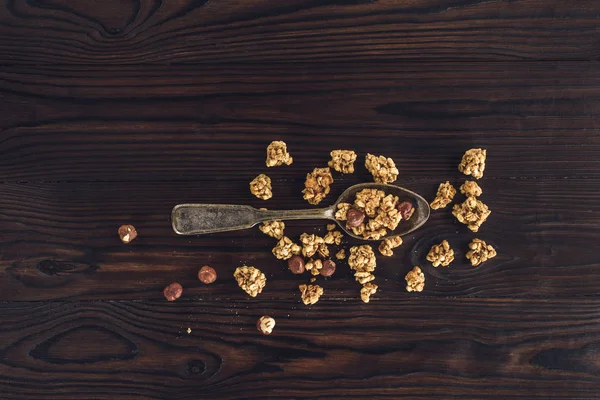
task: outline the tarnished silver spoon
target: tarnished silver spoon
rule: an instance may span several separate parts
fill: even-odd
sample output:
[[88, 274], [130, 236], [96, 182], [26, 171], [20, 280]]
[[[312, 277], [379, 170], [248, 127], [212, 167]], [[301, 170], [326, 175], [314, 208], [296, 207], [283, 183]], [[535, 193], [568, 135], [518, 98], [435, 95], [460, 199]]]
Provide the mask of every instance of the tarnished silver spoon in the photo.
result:
[[346, 228], [345, 221], [336, 220], [334, 216], [339, 203], [353, 203], [357, 192], [367, 188], [382, 190], [387, 194], [398, 196], [400, 202], [409, 200], [413, 205], [416, 211], [408, 221], [401, 221], [397, 228], [385, 237], [389, 237], [408, 234], [422, 226], [428, 219], [430, 215], [430, 208], [428, 202], [421, 196], [409, 190], [394, 185], [374, 183], [364, 183], [352, 186], [342, 193], [334, 204], [326, 208], [298, 210], [262, 210], [246, 205], [198, 204], [181, 204], [174, 207], [172, 211], [172, 227], [176, 234], [183, 235], [196, 235], [237, 230], [250, 228], [261, 222], [276, 220], [324, 219], [335, 221], [346, 234], [357, 239], [373, 241], [356, 235], [350, 230]]

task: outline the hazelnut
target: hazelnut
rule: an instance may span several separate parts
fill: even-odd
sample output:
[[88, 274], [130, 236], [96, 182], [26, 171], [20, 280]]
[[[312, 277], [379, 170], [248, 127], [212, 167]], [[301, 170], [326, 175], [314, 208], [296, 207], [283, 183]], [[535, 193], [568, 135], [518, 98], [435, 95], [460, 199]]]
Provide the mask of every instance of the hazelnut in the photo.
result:
[[165, 297], [168, 301], [174, 301], [178, 299], [182, 294], [183, 290], [182, 286], [178, 283], [177, 282], [173, 282], [166, 287], [164, 288], [163, 293]]
[[356, 227], [360, 226], [363, 222], [365, 218], [365, 213], [359, 210], [354, 208], [350, 208], [347, 213], [346, 216], [348, 226], [352, 227]]
[[305, 263], [303, 258], [297, 255], [293, 255], [288, 261], [288, 266], [290, 270], [293, 274], [301, 274], [305, 272]]
[[403, 220], [408, 220], [413, 214], [415, 210], [411, 202], [407, 201], [406, 201], [399, 203], [396, 208], [401, 215], [402, 219]]
[[265, 316], [260, 317], [257, 322], [257, 328], [262, 334], [266, 335], [270, 335], [272, 332], [275, 326], [275, 319], [269, 316], [265, 315]]
[[121, 225], [118, 230], [118, 234], [122, 242], [126, 244], [129, 243], [134, 240], [137, 236], [137, 232], [134, 226], [130, 225]]
[[212, 267], [208, 266], [203, 266], [198, 273], [198, 277], [200, 281], [206, 284], [210, 284], [214, 282], [216, 280], [217, 276], [216, 272]]
[[320, 270], [320, 274], [325, 277], [329, 277], [333, 275], [335, 273], [336, 267], [336, 263], [331, 260], [327, 260], [322, 263], [322, 269]]

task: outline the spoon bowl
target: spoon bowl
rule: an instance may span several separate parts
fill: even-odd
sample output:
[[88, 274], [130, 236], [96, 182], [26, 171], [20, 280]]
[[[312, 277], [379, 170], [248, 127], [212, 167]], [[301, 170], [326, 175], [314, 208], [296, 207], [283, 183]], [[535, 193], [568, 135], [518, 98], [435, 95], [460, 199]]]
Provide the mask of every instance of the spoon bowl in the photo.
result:
[[244, 205], [200, 204], [181, 204], [174, 207], [171, 215], [173, 231], [180, 235], [196, 235], [237, 230], [250, 228], [261, 222], [276, 220], [323, 219], [334, 220], [346, 234], [354, 238], [365, 241], [377, 241], [373, 239], [366, 239], [353, 233], [351, 229], [347, 229], [344, 221], [335, 220], [335, 213], [339, 203], [353, 203], [356, 193], [364, 189], [373, 189], [382, 190], [387, 194], [398, 196], [400, 202], [405, 201], [412, 202], [415, 212], [409, 220], [400, 222], [395, 230], [387, 234], [385, 238], [405, 235], [416, 230], [426, 222], [430, 215], [429, 205], [423, 197], [407, 189], [394, 185], [375, 183], [364, 183], [349, 187], [337, 200], [334, 204], [326, 208], [298, 210], [263, 210]]

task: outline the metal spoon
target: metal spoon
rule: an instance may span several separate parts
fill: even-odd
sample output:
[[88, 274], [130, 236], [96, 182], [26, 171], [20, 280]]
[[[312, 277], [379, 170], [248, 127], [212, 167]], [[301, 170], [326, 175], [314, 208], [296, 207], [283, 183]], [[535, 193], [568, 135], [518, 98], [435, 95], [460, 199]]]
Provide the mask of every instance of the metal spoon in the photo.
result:
[[353, 203], [356, 193], [367, 188], [382, 190], [387, 194], [392, 194], [399, 197], [399, 201], [410, 201], [416, 210], [408, 221], [401, 221], [397, 228], [385, 237], [389, 237], [407, 234], [419, 228], [429, 219], [430, 209], [428, 202], [421, 196], [409, 190], [394, 185], [374, 183], [365, 183], [352, 186], [346, 190], [342, 194], [334, 204], [326, 208], [298, 210], [261, 210], [245, 205], [199, 204], [181, 204], [174, 207], [172, 213], [172, 227], [176, 234], [183, 235], [195, 235], [246, 229], [262, 222], [274, 220], [325, 219], [334, 220], [347, 235], [362, 240], [371, 240], [356, 235], [350, 230], [346, 228], [345, 221], [336, 220], [334, 216], [339, 203]]

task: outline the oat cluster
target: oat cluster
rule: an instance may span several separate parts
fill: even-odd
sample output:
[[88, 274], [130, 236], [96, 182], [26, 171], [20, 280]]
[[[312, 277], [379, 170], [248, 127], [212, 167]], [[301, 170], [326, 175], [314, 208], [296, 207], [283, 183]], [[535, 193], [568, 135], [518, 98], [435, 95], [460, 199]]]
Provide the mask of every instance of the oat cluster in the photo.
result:
[[300, 254], [302, 247], [292, 241], [289, 237], [283, 236], [272, 250], [273, 255], [279, 259], [286, 260], [290, 258], [294, 255]]
[[460, 192], [468, 197], [472, 196], [477, 197], [481, 196], [482, 192], [482, 190], [480, 186], [474, 181], [470, 181], [466, 180], [460, 187]]
[[310, 305], [314, 304], [319, 301], [320, 297], [322, 296], [324, 292], [323, 288], [318, 285], [310, 285], [303, 284], [298, 286], [301, 293], [301, 299], [305, 305]]
[[409, 271], [405, 277], [407, 283], [406, 290], [409, 292], [422, 292], [424, 288], [425, 281], [425, 277], [419, 266], [415, 266], [411, 271]]
[[339, 260], [344, 260], [346, 257], [346, 253], [344, 249], [340, 249], [335, 255], [335, 257]]
[[456, 190], [449, 181], [447, 181], [440, 184], [436, 194], [436, 198], [432, 201], [430, 205], [432, 209], [436, 210], [441, 208], [445, 208], [452, 200], [456, 194]]
[[318, 259], [309, 259], [309, 260], [305, 265], [305, 269], [309, 271], [310, 271], [313, 276], [319, 275], [321, 270], [323, 266], [322, 260]]
[[266, 167], [272, 167], [284, 165], [292, 165], [293, 159], [288, 152], [286, 143], [282, 141], [272, 141], [267, 148]]
[[348, 211], [353, 208], [362, 212], [367, 216], [359, 226], [351, 226], [349, 222], [345, 226], [356, 235], [361, 236], [366, 239], [372, 239], [377, 240], [387, 235], [389, 230], [391, 231], [395, 230], [402, 219], [401, 214], [397, 207], [399, 201], [398, 197], [390, 194], [386, 195], [384, 191], [375, 189], [364, 189], [356, 193], [354, 204], [342, 203], [338, 204], [338, 210], [336, 214], [336, 219], [343, 220], [347, 220]]
[[328, 244], [333, 245], [331, 244], [340, 245], [341, 243], [341, 239], [342, 241], [343, 236], [342, 232], [335, 230], [327, 232], [327, 234], [323, 237], [325, 243]]
[[325, 243], [323, 238], [313, 234], [304, 233], [300, 236], [300, 240], [303, 246], [302, 249], [302, 254], [306, 257], [312, 257], [318, 250], [320, 245]]
[[365, 302], [369, 302], [369, 296], [375, 292], [377, 288], [376, 284], [369, 285], [366, 290], [364, 286], [375, 279], [373, 273], [376, 267], [376, 262], [375, 255], [370, 245], [362, 245], [360, 246], [354, 246], [350, 248], [350, 254], [348, 260], [348, 264], [354, 272], [355, 280], [362, 285], [364, 290], [361, 290], [361, 299]]
[[486, 150], [479, 148], [474, 148], [466, 151], [462, 158], [461, 162], [458, 167], [458, 170], [466, 175], [470, 175], [477, 179], [482, 178], [484, 173], [486, 157]]
[[385, 256], [391, 257], [393, 254], [393, 249], [399, 247], [403, 242], [402, 238], [399, 236], [395, 236], [393, 237], [387, 238], [382, 241], [379, 246], [378, 249], [381, 254]]
[[264, 174], [259, 174], [255, 179], [250, 182], [250, 192], [258, 198], [263, 200], [267, 200], [272, 197], [272, 193], [271, 180], [268, 176]]
[[363, 285], [360, 291], [361, 300], [365, 303], [369, 303], [371, 295], [376, 293], [378, 288], [378, 285], [372, 282], [370, 282]]
[[315, 168], [311, 173], [307, 174], [305, 182], [305, 188], [302, 192], [303, 194], [303, 198], [313, 205], [319, 204], [326, 196], [330, 191], [330, 187], [333, 182], [333, 178], [330, 171], [330, 168]]
[[258, 269], [252, 266], [244, 266], [237, 268], [234, 273], [234, 277], [236, 280], [240, 288], [242, 289], [252, 297], [256, 297], [260, 293], [261, 293], [266, 284], [266, 278], [264, 274]]
[[482, 263], [496, 256], [497, 254], [495, 249], [484, 241], [475, 237], [469, 245], [470, 250], [466, 253], [466, 258], [471, 262], [472, 266], [477, 266]]
[[356, 161], [357, 157], [356, 153], [351, 150], [333, 150], [330, 154], [332, 159], [328, 163], [329, 167], [333, 168], [335, 171], [346, 174], [353, 173], [354, 171], [354, 162]]
[[439, 245], [433, 245], [426, 257], [427, 260], [431, 262], [434, 267], [443, 266], [448, 266], [454, 259], [454, 250], [450, 248], [450, 246], [447, 240], [443, 240]]
[[283, 221], [279, 221], [275, 220], [276, 221], [269, 221], [265, 222], [259, 226], [259, 229], [265, 234], [269, 236], [277, 239], [281, 239], [284, 234], [285, 224]]
[[385, 158], [387, 157], [381, 155], [377, 156], [371, 154], [367, 154], [365, 161], [365, 166], [367, 170], [371, 173], [375, 181], [379, 183], [392, 183], [397, 179], [399, 172], [395, 165], [394, 161], [390, 158]]
[[329, 250], [329, 248], [326, 243], [320, 243], [317, 249], [317, 254], [322, 258], [328, 258], [330, 253]]
[[455, 204], [452, 213], [456, 217], [458, 221], [468, 226], [469, 229], [474, 232], [478, 232], [479, 228], [486, 220], [491, 213], [488, 207], [482, 202], [475, 197], [469, 197], [461, 204]]
[[352, 205], [349, 203], [338, 203], [337, 206], [337, 210], [335, 214], [335, 216], [336, 220], [340, 220], [343, 221], [348, 220], [346, 216]]

